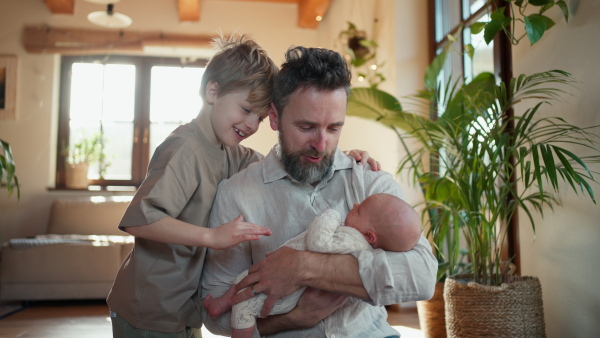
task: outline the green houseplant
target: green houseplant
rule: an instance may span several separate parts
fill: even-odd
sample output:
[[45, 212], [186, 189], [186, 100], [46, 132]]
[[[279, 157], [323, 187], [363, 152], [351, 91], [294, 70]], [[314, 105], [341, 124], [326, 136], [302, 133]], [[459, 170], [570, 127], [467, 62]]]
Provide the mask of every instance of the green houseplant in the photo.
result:
[[72, 189], [87, 189], [88, 185], [88, 176], [89, 165], [96, 163], [100, 163], [100, 174], [102, 176], [107, 166], [106, 161], [106, 157], [104, 153], [104, 146], [105, 140], [99, 133], [94, 135], [85, 137], [79, 137], [77, 141], [68, 146], [64, 146], [62, 151], [66, 164], [66, 187]]
[[[487, 3], [494, 5], [494, 9], [489, 13], [489, 21], [474, 23], [471, 27], [472, 34], [477, 34], [483, 30], [486, 43], [489, 44], [497, 34], [501, 31], [507, 36], [511, 44], [516, 45], [526, 36], [532, 45], [539, 41], [547, 30], [553, 27], [555, 23], [551, 18], [545, 15], [546, 11], [556, 8], [560, 9], [566, 21], [568, 21], [569, 13], [567, 3], [563, 0], [488, 0]], [[523, 26], [525, 31], [522, 35], [517, 36], [516, 27]], [[508, 8], [510, 15], [506, 16], [505, 11], [506, 6]]]
[[2, 151], [0, 154], [0, 184], [5, 185], [7, 189], [7, 197], [11, 196], [16, 187], [17, 193], [17, 199], [20, 199], [20, 192], [19, 181], [15, 173], [16, 169], [12, 153], [12, 150], [9, 143], [5, 141], [0, 139], [0, 142], [2, 146]]
[[[459, 267], [459, 235], [463, 237], [467, 247], [472, 280], [479, 284], [496, 286], [519, 279], [510, 275], [510, 271], [501, 259], [501, 248], [506, 238], [507, 222], [517, 210], [523, 210], [535, 232], [536, 228], [533, 213], [543, 214], [544, 208], [561, 204], [552, 192], [565, 188], [586, 194], [595, 202], [590, 182], [596, 182], [587, 164], [599, 162], [598, 137], [594, 132], [598, 126], [582, 128], [568, 123], [563, 118], [541, 117], [544, 107], [551, 101], [566, 93], [564, 86], [574, 85], [569, 73], [556, 70], [513, 78], [509, 83], [496, 84], [492, 73], [483, 73], [467, 83], [454, 82], [438, 83], [437, 78], [445, 57], [445, 52], [437, 57], [427, 71], [424, 90], [409, 98], [418, 107], [417, 112], [407, 112], [397, 99], [389, 94], [374, 88], [354, 88], [351, 93], [348, 114], [375, 120], [395, 130], [407, 152], [401, 161], [399, 170], [408, 169], [422, 188], [425, 199], [425, 211], [429, 216], [429, 234], [434, 240], [434, 247], [440, 261], [440, 274], [453, 275]], [[531, 102], [522, 115], [511, 117], [507, 114], [508, 110]], [[569, 149], [573, 146], [588, 149], [593, 155], [579, 156]], [[409, 143], [416, 143], [416, 148], [405, 146]]]

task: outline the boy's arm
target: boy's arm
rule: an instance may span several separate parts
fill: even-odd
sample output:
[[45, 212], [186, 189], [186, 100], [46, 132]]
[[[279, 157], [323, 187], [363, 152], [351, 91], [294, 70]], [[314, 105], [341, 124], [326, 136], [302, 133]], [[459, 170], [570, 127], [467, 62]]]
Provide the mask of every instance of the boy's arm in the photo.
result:
[[256, 240], [260, 239], [261, 235], [271, 236], [271, 230], [255, 224], [244, 222], [243, 216], [241, 215], [234, 220], [216, 228], [206, 228], [187, 223], [170, 217], [164, 218], [156, 222], [146, 225], [125, 227], [126, 231], [134, 236], [165, 243], [189, 246], [200, 246], [215, 249], [225, 249], [236, 245], [243, 241]]

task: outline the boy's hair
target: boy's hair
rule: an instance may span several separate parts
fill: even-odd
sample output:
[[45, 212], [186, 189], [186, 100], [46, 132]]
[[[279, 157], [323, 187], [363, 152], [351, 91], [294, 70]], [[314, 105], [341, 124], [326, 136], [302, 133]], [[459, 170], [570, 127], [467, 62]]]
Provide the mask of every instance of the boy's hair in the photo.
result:
[[344, 89], [348, 98], [350, 89], [351, 77], [351, 73], [346, 62], [340, 54], [331, 50], [319, 48], [308, 48], [299, 46], [297, 47], [290, 47], [286, 53], [286, 60], [283, 64], [275, 82], [275, 89], [273, 101], [280, 117], [283, 109], [288, 103], [292, 94], [299, 88], [304, 89], [310, 87], [314, 87], [320, 90], [329, 90]]
[[212, 44], [218, 51], [210, 60], [207, 65], [202, 79], [200, 93], [202, 99], [206, 101], [206, 92], [207, 84], [212, 81], [218, 84], [218, 97], [235, 91], [249, 89], [248, 101], [253, 109], [260, 113], [269, 109], [273, 96], [273, 88], [275, 79], [278, 73], [278, 68], [268, 56], [265, 50], [254, 41], [244, 35], [238, 36], [232, 35], [228, 38], [221, 36], [212, 40]]

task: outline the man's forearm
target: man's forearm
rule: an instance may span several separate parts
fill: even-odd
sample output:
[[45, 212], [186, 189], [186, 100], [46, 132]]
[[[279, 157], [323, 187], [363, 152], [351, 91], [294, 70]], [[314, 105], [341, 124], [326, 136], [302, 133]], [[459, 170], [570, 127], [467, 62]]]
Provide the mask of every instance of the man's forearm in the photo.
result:
[[321, 290], [327, 291], [369, 301], [370, 297], [365, 288], [359, 274], [359, 265], [357, 259], [351, 255], [328, 254], [324, 254], [309, 252], [302, 252], [303, 256], [302, 263], [299, 269], [301, 281], [300, 284], [306, 286]]

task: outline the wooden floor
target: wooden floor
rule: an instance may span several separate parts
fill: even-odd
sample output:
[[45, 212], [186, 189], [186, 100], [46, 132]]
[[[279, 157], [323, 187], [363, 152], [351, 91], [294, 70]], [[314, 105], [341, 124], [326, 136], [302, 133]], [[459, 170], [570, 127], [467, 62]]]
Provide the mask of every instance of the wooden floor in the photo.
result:
[[[108, 338], [112, 337], [110, 319], [108, 315], [108, 308], [104, 301], [64, 301], [60, 302], [36, 302], [21, 310], [6, 316], [0, 319], [0, 338]], [[415, 307], [401, 307], [395, 306], [388, 310], [388, 320], [401, 334], [402, 338], [422, 338], [423, 336], [419, 328], [418, 318]], [[203, 329], [203, 338], [220, 337], [211, 334]]]

